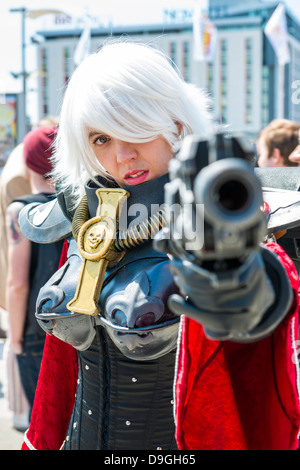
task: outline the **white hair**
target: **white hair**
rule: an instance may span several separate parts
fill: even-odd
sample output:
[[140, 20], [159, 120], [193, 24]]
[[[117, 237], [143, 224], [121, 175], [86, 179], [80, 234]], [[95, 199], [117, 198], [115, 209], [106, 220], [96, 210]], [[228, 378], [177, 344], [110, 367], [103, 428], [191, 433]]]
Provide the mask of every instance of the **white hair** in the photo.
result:
[[67, 87], [63, 101], [53, 159], [54, 165], [53, 175], [62, 190], [67, 188], [77, 197], [83, 194], [84, 184], [88, 178], [94, 179], [96, 175], [109, 176], [96, 158], [88, 139], [88, 129], [98, 130], [111, 137], [130, 142], [148, 142], [160, 136], [164, 138], [174, 150], [178, 139], [178, 124], [182, 125], [181, 137], [190, 134], [198, 134], [205, 139], [211, 127], [211, 118], [208, 108], [209, 101], [205, 93], [194, 85], [185, 82], [169, 59], [161, 52], [148, 45], [121, 41], [105, 45], [102, 49], [86, 58], [74, 72]]

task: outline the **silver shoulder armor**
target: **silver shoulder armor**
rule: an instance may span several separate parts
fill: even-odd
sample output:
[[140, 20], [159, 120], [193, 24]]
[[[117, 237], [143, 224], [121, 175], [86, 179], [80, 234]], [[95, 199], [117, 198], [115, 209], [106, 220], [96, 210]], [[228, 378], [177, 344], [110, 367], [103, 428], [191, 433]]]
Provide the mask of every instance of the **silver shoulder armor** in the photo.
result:
[[72, 234], [72, 224], [65, 216], [56, 198], [51, 201], [46, 203], [31, 203], [26, 205], [21, 211], [19, 217], [19, 224], [22, 232], [30, 241], [43, 244], [52, 243], [68, 237]]

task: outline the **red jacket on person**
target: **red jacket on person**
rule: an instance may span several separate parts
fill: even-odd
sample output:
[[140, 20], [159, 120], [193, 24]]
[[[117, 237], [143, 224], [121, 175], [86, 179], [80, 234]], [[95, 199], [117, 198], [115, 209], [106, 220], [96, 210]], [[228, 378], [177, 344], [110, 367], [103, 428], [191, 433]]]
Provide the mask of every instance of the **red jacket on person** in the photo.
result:
[[[183, 316], [176, 372], [175, 403], [176, 433], [178, 448], [182, 450], [288, 450], [297, 449], [300, 424], [300, 409], [299, 405], [297, 352], [298, 348], [298, 315], [299, 307], [298, 292], [299, 284], [298, 275], [292, 262], [279, 245], [271, 243], [265, 246], [278, 255], [289, 277], [294, 295], [294, 299], [289, 313], [272, 335], [256, 343], [246, 344], [212, 341], [206, 338], [201, 325], [193, 320]], [[52, 336], [47, 336], [43, 359], [30, 426], [21, 449], [55, 450], [60, 449], [64, 440], [73, 407], [77, 381], [77, 354], [74, 348]]]

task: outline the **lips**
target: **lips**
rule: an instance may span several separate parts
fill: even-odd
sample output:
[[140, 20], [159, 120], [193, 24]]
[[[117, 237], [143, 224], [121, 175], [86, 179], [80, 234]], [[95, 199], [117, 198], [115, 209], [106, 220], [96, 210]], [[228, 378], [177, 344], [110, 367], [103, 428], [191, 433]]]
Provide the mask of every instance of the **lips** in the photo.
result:
[[148, 176], [149, 172], [148, 170], [133, 170], [125, 174], [124, 178], [126, 182], [130, 185], [134, 185], [139, 184], [146, 180]]

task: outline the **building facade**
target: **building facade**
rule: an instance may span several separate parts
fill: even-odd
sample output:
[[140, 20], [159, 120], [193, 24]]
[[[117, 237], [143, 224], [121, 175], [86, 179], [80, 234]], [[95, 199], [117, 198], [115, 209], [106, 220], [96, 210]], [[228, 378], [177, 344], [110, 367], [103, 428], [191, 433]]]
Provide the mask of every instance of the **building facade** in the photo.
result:
[[[291, 60], [285, 67], [280, 67], [273, 50], [263, 31], [266, 24], [279, 2], [243, 1], [226, 1], [210, 0], [210, 17], [217, 29], [217, 38], [213, 60], [209, 62], [198, 62], [193, 59], [193, 26], [191, 21], [146, 25], [127, 27], [104, 27], [92, 29], [91, 51], [96, 51], [107, 40], [124, 36], [135, 41], [150, 43], [170, 56], [186, 80], [206, 89], [212, 98], [212, 107], [216, 121], [228, 125], [234, 132], [243, 132], [254, 137], [268, 122], [277, 117], [284, 117], [300, 121], [300, 24], [288, 10], [287, 19]], [[65, 87], [74, 69], [73, 55], [82, 30], [58, 29], [39, 32], [45, 41], [37, 46], [38, 60], [40, 75], [38, 90], [39, 119], [46, 115], [58, 115]]]

